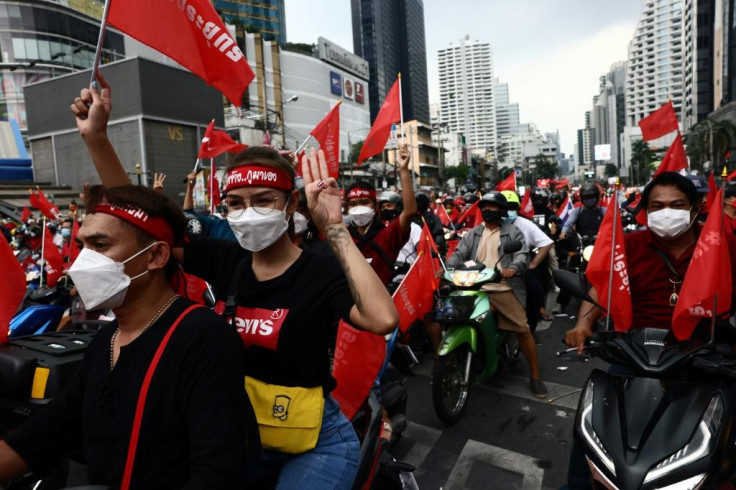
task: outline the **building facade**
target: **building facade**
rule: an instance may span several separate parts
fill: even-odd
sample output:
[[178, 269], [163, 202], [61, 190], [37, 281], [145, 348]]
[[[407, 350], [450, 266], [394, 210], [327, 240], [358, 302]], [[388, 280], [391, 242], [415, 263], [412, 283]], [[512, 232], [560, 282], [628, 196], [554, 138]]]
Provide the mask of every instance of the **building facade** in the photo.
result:
[[430, 121], [427, 75], [424, 9], [423, 0], [351, 0], [354, 52], [358, 56], [368, 61], [370, 68], [369, 94], [371, 110], [371, 121], [375, 119], [386, 95], [396, 80], [399, 73], [402, 74], [402, 100], [404, 120], [416, 119], [426, 122]]
[[[99, 30], [99, 22], [95, 17], [101, 14], [101, 5], [90, 1], [76, 0], [42, 1], [38, 0], [0, 1], [0, 51], [2, 58], [0, 64], [0, 120], [15, 119], [24, 133], [27, 128], [27, 114], [23, 86], [90, 68], [93, 63]], [[105, 38], [103, 62], [115, 61], [125, 56], [123, 35], [110, 29]]]
[[492, 49], [490, 44], [472, 40], [467, 35], [466, 38], [438, 52], [439, 83], [441, 108], [440, 113], [441, 122], [448, 124], [451, 130], [465, 135], [469, 147], [474, 154], [485, 157], [489, 152], [495, 152], [497, 139], [496, 111], [494, 97]]
[[214, 0], [213, 3], [216, 9], [226, 23], [235, 26], [241, 26], [246, 32], [255, 33], [260, 33], [265, 40], [274, 41], [281, 46], [285, 45], [287, 41], [285, 15], [284, 0]]
[[594, 97], [591, 115], [591, 125], [595, 145], [611, 145], [610, 160], [597, 163], [612, 163], [620, 166], [621, 160], [619, 139], [625, 125], [625, 100], [626, 62], [613, 63], [609, 72], [600, 78], [599, 94]]
[[683, 128], [683, 132], [687, 133], [692, 126], [705, 119], [714, 109], [714, 46], [715, 12], [716, 0], [684, 0], [683, 5], [682, 43], [684, 56], [683, 61], [683, 80], [684, 88], [681, 121]]
[[520, 124], [519, 103], [510, 103], [509, 88], [507, 83], [500, 83], [497, 77], [494, 80], [494, 98], [496, 114], [496, 123], [497, 137], [499, 138], [503, 136], [512, 134]]

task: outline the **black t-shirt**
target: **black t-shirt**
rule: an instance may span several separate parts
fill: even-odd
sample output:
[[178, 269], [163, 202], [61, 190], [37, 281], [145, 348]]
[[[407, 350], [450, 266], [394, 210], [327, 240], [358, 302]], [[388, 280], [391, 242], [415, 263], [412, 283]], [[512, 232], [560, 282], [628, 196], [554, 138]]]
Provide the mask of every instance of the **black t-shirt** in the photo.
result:
[[[206, 308], [199, 308], [187, 314], [171, 337], [152, 379], [144, 411], [130, 488], [147, 489], [185, 488], [190, 489], [241, 488], [247, 456], [248, 422], [252, 420], [252, 410], [245, 394], [242, 375], [243, 357], [237, 337], [232, 328]], [[32, 469], [41, 473], [79, 449], [83, 449], [90, 484], [118, 487], [122, 478], [138, 396], [147, 370], [155, 352], [171, 324], [192, 303], [180, 297], [144, 334], [122, 348], [115, 369], [109, 373], [110, 342], [117, 323], [104, 328], [90, 345], [78, 372], [62, 394], [43, 411], [23, 425], [3, 438], [26, 462]]]
[[310, 249], [304, 250], [296, 261], [281, 276], [265, 281], [257, 281], [252, 268], [252, 255], [236, 243], [191, 236], [184, 249], [184, 267], [187, 272], [203, 278], [214, 286], [218, 297], [217, 312], [222, 312], [232, 278], [242, 260], [246, 260], [239, 281], [235, 324], [245, 348], [245, 373], [261, 381], [284, 386], [323, 387], [325, 395], [335, 388], [335, 382], [330, 373], [329, 347], [334, 344], [336, 322], [341, 318], [349, 321], [349, 313], [354, 303], [343, 271], [334, 255]]

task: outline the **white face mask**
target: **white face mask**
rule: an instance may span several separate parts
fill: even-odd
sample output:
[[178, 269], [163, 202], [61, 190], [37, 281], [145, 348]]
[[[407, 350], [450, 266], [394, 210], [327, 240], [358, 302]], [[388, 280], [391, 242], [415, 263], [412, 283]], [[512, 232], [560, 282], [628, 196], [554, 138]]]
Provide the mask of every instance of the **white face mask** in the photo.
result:
[[689, 229], [691, 225], [691, 218], [690, 214], [691, 210], [684, 210], [668, 208], [664, 208], [660, 210], [648, 213], [648, 227], [659, 237], [665, 239], [671, 239], [679, 236]]
[[117, 262], [104, 255], [87, 248], [82, 249], [68, 272], [74, 283], [86, 310], [105, 309], [114, 309], [123, 304], [129, 286], [132, 281], [146, 274], [148, 270], [131, 278], [124, 273], [124, 264], [151, 248], [155, 242], [122, 262]]
[[288, 221], [284, 211], [275, 209], [264, 208], [260, 208], [262, 213], [269, 213], [267, 214], [260, 214], [252, 207], [248, 207], [241, 215], [236, 218], [228, 216], [227, 219], [235, 236], [242, 247], [252, 252], [258, 252], [268, 247], [277, 241], [288, 229]]
[[347, 212], [351, 220], [352, 224], [358, 227], [362, 227], [370, 224], [375, 214], [375, 210], [368, 206], [357, 206], [352, 208]]
[[299, 212], [295, 212], [293, 215], [294, 227], [294, 231], [295, 235], [300, 235], [306, 232], [308, 224], [308, 219], [303, 215]]

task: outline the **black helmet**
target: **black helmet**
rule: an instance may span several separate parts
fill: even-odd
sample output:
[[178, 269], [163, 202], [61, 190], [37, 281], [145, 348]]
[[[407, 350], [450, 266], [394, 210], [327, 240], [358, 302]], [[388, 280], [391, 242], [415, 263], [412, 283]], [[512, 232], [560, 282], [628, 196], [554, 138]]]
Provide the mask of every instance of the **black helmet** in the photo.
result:
[[466, 201], [467, 204], [472, 204], [479, 200], [480, 199], [477, 194], [473, 193], [468, 193], [463, 196]]
[[506, 210], [508, 207], [508, 203], [506, 199], [501, 192], [497, 191], [491, 191], [491, 192], [484, 194], [480, 200], [481, 203], [492, 203], [496, 204], [500, 206], [502, 210]]
[[579, 194], [581, 199], [588, 197], [594, 197], [598, 200], [600, 197], [600, 192], [597, 186], [592, 183], [584, 183], [580, 189]]
[[377, 202], [390, 202], [396, 204], [402, 203], [402, 198], [398, 193], [391, 191], [385, 191], [378, 195]]
[[425, 212], [429, 209], [430, 205], [430, 201], [429, 196], [423, 193], [417, 193], [415, 197], [417, 206], [419, 212]]

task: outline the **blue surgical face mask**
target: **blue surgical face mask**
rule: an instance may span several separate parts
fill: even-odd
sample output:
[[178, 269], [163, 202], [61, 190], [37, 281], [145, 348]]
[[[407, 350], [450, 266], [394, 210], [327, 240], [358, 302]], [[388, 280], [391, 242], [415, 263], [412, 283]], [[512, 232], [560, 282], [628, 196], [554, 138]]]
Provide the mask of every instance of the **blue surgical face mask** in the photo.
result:
[[61, 235], [63, 238], [67, 238], [71, 237], [71, 229], [66, 228], [62, 228], [64, 229], [61, 229]]
[[508, 210], [507, 212], [507, 216], [503, 217], [504, 222], [509, 223], [513, 222], [518, 216], [518, 211], [514, 210]]

